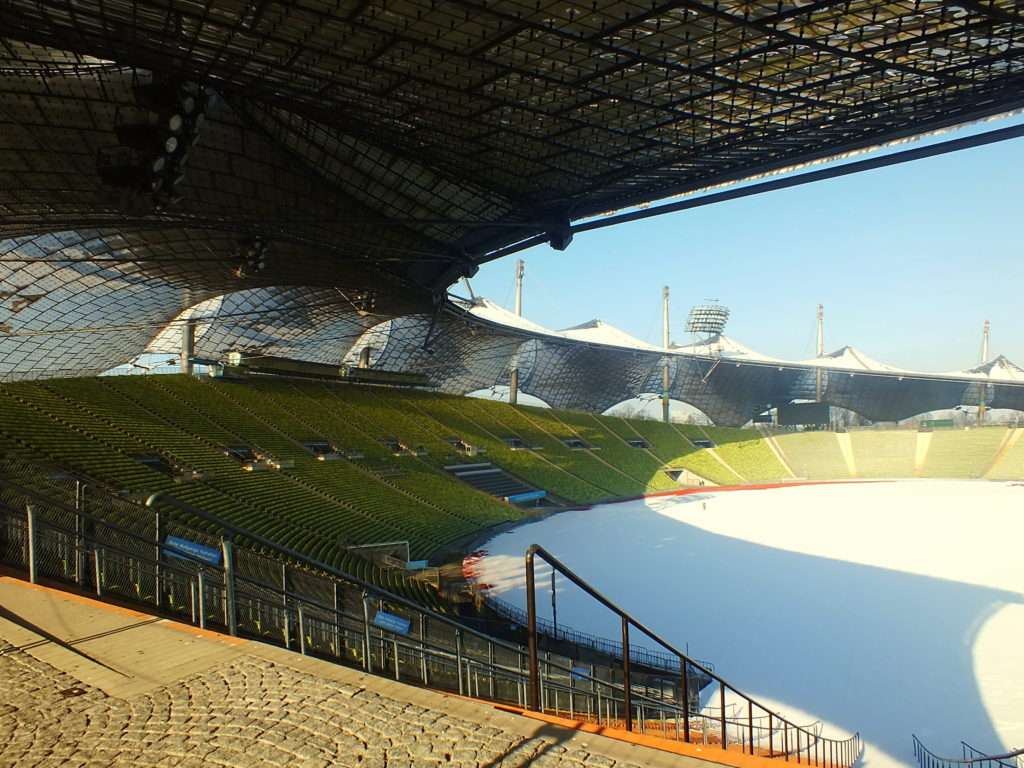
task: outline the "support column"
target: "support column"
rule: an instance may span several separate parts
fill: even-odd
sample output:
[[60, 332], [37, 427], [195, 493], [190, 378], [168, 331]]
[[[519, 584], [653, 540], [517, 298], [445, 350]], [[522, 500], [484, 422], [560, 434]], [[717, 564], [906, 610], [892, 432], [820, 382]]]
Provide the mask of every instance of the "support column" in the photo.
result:
[[193, 375], [193, 365], [192, 361], [195, 351], [195, 336], [196, 324], [194, 320], [189, 319], [183, 324], [182, 328], [180, 354], [180, 364], [181, 372], [187, 375]]

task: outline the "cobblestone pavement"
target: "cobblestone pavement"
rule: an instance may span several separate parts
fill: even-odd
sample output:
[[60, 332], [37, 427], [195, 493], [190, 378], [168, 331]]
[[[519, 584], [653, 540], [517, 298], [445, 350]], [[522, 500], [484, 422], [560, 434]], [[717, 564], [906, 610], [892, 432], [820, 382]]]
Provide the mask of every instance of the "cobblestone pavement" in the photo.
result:
[[641, 768], [589, 752], [579, 736], [548, 726], [540, 726], [537, 735], [529, 738], [440, 711], [382, 696], [372, 691], [316, 676], [257, 656], [242, 655], [229, 664], [128, 699], [113, 698], [22, 651], [0, 655], [0, 766], [203, 766], [349, 766], [364, 768], [534, 766], [538, 768]]

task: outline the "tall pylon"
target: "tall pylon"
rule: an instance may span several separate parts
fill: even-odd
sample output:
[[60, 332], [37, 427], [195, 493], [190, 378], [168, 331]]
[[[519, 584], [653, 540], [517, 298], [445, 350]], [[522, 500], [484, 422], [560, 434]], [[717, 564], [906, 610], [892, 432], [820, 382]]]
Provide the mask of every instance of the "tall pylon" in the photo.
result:
[[[981, 364], [983, 365], [989, 361], [990, 351], [990, 320], [985, 320], [983, 326], [983, 334], [981, 352]], [[981, 385], [979, 406], [978, 411], [978, 424], [981, 425], [984, 423], [986, 408], [986, 402], [988, 394], [988, 385], [987, 382]]]
[[[820, 359], [824, 356], [824, 307], [820, 302], [817, 306], [817, 326], [816, 349], [816, 357]], [[820, 367], [816, 369], [815, 384], [815, 398], [816, 402], [820, 402], [822, 397], [823, 382], [822, 371]]]
[[[522, 288], [525, 265], [523, 259], [517, 259], [515, 270], [515, 293], [514, 312], [517, 317], [522, 317]], [[519, 374], [518, 367], [512, 369], [510, 374], [509, 403], [513, 405], [517, 405]]]
[[663, 422], [670, 423], [670, 401], [669, 397], [670, 377], [670, 370], [667, 355], [669, 349], [670, 343], [669, 308], [669, 286], [663, 286], [663, 347], [666, 353], [666, 357], [664, 358], [662, 382], [662, 412]]

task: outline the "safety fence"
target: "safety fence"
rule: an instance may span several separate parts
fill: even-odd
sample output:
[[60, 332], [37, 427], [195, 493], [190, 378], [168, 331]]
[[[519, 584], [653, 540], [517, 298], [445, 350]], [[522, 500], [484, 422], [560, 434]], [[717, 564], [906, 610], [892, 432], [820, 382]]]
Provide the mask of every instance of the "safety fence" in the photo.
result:
[[[796, 761], [821, 766], [851, 766], [859, 759], [862, 748], [859, 732], [845, 739], [824, 738], [819, 726], [802, 726], [791, 721], [749, 696], [717, 674], [677, 649], [605, 596], [552, 554], [539, 545], [532, 545], [526, 552], [526, 579], [529, 669], [529, 708], [542, 709], [540, 660], [537, 643], [536, 559], [540, 559], [595, 601], [619, 618], [621, 625], [622, 646], [621, 661], [625, 717], [624, 726], [627, 731], [644, 728], [644, 722], [636, 723], [632, 718], [632, 667], [631, 636], [634, 629], [675, 657], [682, 691], [689, 691], [693, 679], [699, 676], [710, 680], [718, 692], [717, 723], [708, 724], [706, 708], [702, 711], [698, 726], [704, 733], [710, 728], [715, 731], [714, 742], [723, 750], [736, 745], [746, 754], [770, 757], [795, 755]], [[689, 742], [695, 723], [689, 706], [682, 710], [682, 739]], [[734, 699], [732, 715], [728, 700], [730, 696]]]
[[919, 768], [963, 768], [968, 765], [977, 768], [1024, 768], [1024, 749], [1016, 749], [1000, 754], [987, 754], [961, 740], [961, 757], [945, 757], [934, 754], [923, 744], [917, 736], [913, 735], [914, 756]]
[[[537, 625], [538, 631], [548, 637], [580, 647], [592, 649], [616, 659], [621, 659], [623, 651], [621, 643], [575, 629], [560, 623], [556, 624], [541, 617], [537, 617]], [[632, 645], [630, 649], [630, 658], [634, 663], [657, 669], [674, 672], [678, 667], [678, 660], [674, 656], [644, 647]], [[525, 627], [528, 622], [528, 613], [494, 595], [483, 594], [484, 602], [496, 613], [513, 622]], [[713, 671], [715, 666], [710, 661], [700, 660], [702, 666]]]
[[850, 765], [859, 750], [859, 737], [841, 742], [822, 738], [819, 724], [798, 726], [771, 712], [743, 712], [723, 697], [717, 705], [699, 706], [699, 679], [714, 673], [687, 660], [680, 675], [633, 668], [627, 640], [623, 663], [582, 661], [543, 648], [548, 640], [531, 626], [526, 647], [487, 635], [456, 618], [436, 612], [237, 527], [168, 496], [150, 498], [146, 505], [136, 504], [70, 475], [52, 473], [18, 462], [0, 461], [0, 562], [26, 572], [30, 581], [60, 582], [95, 594], [98, 598], [134, 604], [194, 625], [260, 640], [408, 683], [668, 738], [736, 749], [821, 766]]

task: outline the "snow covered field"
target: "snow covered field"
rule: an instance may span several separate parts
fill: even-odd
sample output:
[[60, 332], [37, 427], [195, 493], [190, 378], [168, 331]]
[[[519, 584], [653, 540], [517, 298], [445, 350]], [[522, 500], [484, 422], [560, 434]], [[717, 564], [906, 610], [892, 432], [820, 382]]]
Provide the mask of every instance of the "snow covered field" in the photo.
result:
[[[961, 739], [989, 753], [1024, 744], [1024, 485], [965, 481], [905, 481], [711, 493], [609, 505], [557, 515], [498, 536], [487, 544], [479, 575], [503, 599], [524, 608], [523, 554], [531, 543], [541, 544], [639, 619], [695, 657], [710, 659], [727, 679], [797, 720], [822, 719], [826, 737], [859, 730], [866, 741], [864, 764], [872, 768], [913, 763], [911, 734], [915, 732], [934, 753], [959, 756]], [[561, 579], [556, 584], [559, 624], [616, 638], [619, 627], [609, 614]], [[549, 572], [538, 568], [538, 607], [550, 619]]]

